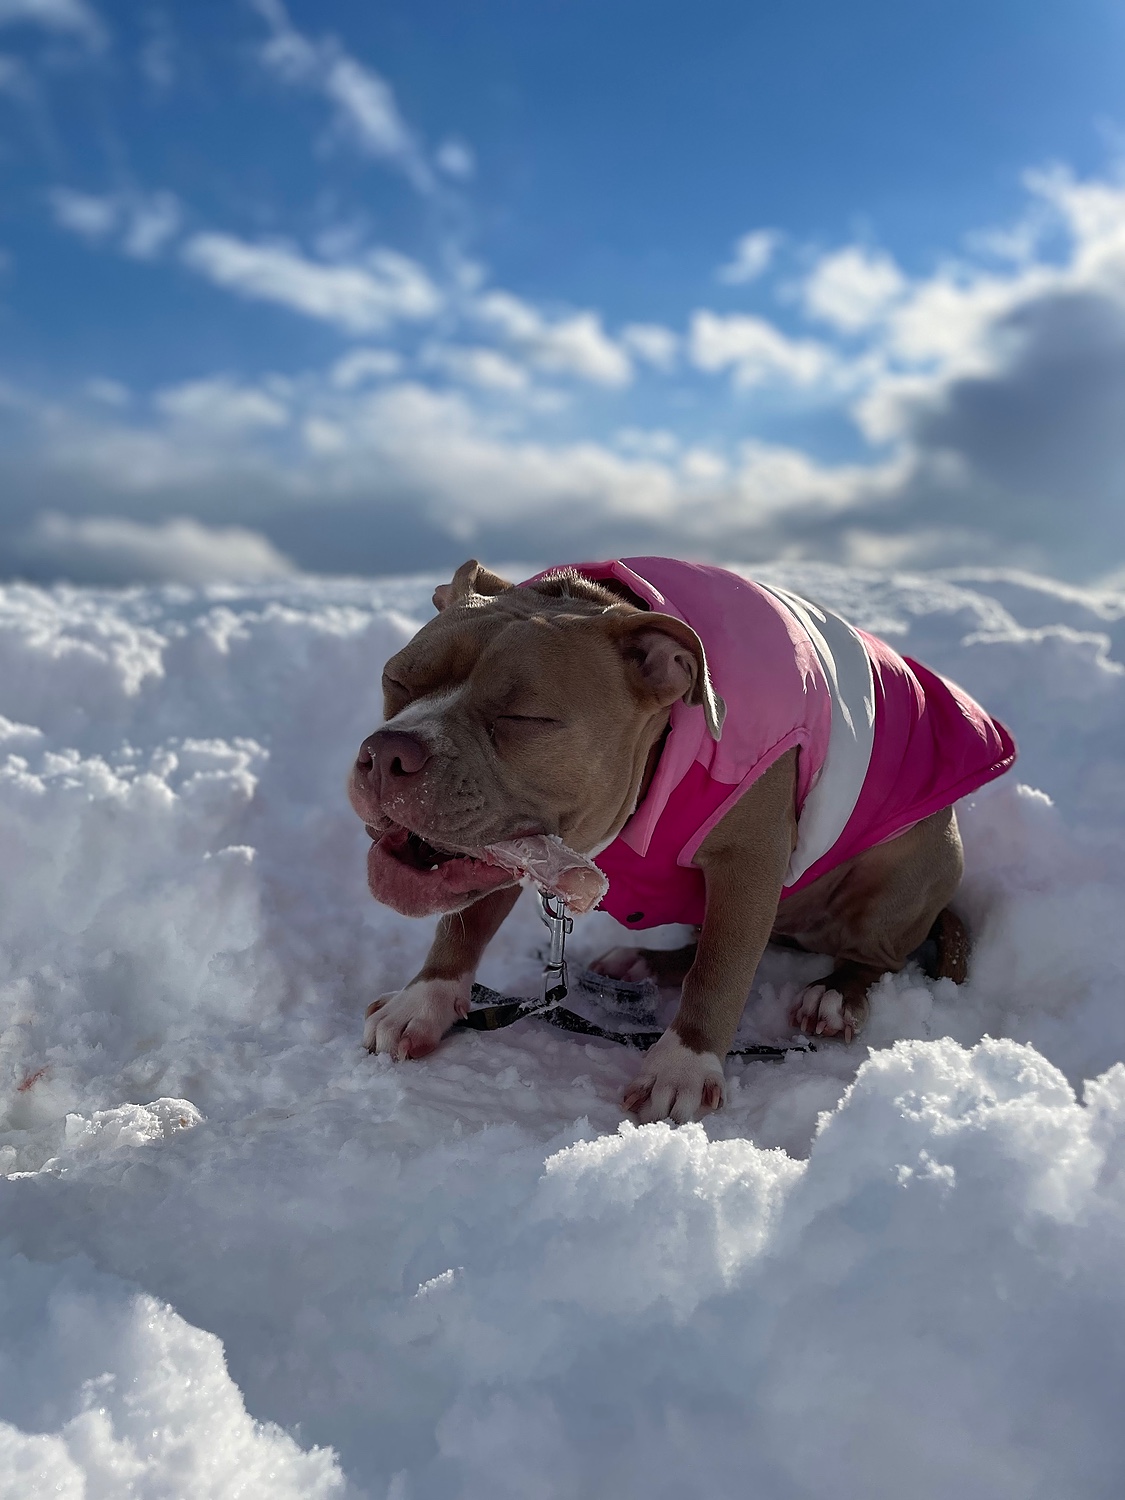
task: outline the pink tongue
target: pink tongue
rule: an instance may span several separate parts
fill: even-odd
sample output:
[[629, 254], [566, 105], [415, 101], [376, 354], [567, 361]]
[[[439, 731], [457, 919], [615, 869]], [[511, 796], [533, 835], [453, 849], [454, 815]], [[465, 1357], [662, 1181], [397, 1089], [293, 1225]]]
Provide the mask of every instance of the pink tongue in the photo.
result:
[[610, 887], [607, 877], [589, 858], [570, 849], [555, 835], [532, 835], [498, 842], [485, 847], [477, 857], [513, 873], [530, 877], [537, 886], [560, 899], [575, 912], [583, 913], [598, 905]]

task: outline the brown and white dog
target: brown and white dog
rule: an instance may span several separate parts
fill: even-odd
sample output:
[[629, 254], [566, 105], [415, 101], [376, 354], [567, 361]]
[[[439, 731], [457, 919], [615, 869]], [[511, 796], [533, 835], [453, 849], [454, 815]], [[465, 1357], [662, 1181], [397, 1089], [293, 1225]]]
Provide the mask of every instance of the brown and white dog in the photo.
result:
[[[518, 898], [518, 878], [473, 856], [490, 844], [526, 834], [553, 834], [582, 854], [601, 851], [615, 838], [643, 798], [654, 775], [673, 704], [702, 701], [709, 688], [704, 645], [684, 622], [649, 610], [617, 586], [579, 581], [562, 590], [515, 587], [470, 560], [433, 596], [438, 612], [387, 665], [383, 675], [384, 724], [364, 741], [350, 779], [349, 797], [373, 840], [368, 862], [369, 885], [376, 898], [407, 913], [442, 912], [433, 944], [419, 973], [402, 989], [368, 1006], [365, 1044], [398, 1060], [428, 1055], [468, 1007], [471, 983], [484, 949]], [[622, 1102], [643, 1122], [667, 1118], [683, 1123], [721, 1106], [724, 1096], [723, 1059], [731, 1046], [759, 960], [771, 936], [834, 958], [833, 973], [803, 991], [791, 1018], [807, 1032], [850, 1040], [867, 1016], [867, 989], [881, 973], [898, 971], [935, 925], [962, 878], [962, 851], [953, 807], [944, 807], [900, 835], [847, 860], [780, 902], [784, 880], [797, 837], [797, 748], [775, 761], [708, 833], [694, 857], [705, 881], [706, 909], [697, 945], [671, 953], [615, 948], [594, 966], [622, 978], [652, 974], [664, 984], [682, 982], [682, 997], [673, 1023], [645, 1057]], [[951, 919], [944, 971], [963, 978], [962, 931]]]

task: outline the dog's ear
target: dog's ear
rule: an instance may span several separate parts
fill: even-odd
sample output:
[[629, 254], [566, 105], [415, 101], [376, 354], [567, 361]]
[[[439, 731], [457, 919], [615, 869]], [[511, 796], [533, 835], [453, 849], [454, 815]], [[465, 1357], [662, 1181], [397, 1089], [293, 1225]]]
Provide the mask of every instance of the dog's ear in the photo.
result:
[[459, 567], [450, 583], [439, 585], [433, 595], [432, 603], [440, 612], [460, 602], [472, 594], [488, 597], [500, 594], [514, 586], [484, 567], [476, 559], [470, 559]]
[[619, 615], [612, 611], [603, 620], [612, 620], [612, 629], [627, 666], [643, 692], [665, 707], [680, 701], [703, 708], [708, 731], [717, 742], [720, 738], [727, 707], [713, 687], [702, 642], [694, 630], [684, 622], [671, 616], [658, 613], [632, 611]]

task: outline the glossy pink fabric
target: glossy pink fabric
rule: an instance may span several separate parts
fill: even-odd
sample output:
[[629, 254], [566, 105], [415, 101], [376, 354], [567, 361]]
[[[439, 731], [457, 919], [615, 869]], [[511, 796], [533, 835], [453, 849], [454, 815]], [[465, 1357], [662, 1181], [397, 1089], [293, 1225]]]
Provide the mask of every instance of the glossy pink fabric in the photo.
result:
[[[595, 860], [611, 882], [601, 906], [629, 927], [702, 922], [705, 902], [704, 878], [691, 860], [706, 834], [759, 776], [790, 747], [798, 745], [797, 817], [827, 753], [831, 716], [830, 688], [809, 637], [783, 604], [767, 591], [723, 569], [662, 558], [633, 558], [574, 565], [585, 578], [620, 580], [655, 610], [686, 620], [703, 640], [715, 689], [728, 705], [722, 738], [716, 743], [707, 732], [701, 708], [677, 704], [649, 793], [619, 835]], [[847, 859], [883, 841], [1005, 772], [1017, 757], [1011, 734], [959, 687], [860, 631], [870, 659], [875, 687], [875, 733], [870, 763], [855, 807], [837, 842], [782, 895], [787, 896]]]

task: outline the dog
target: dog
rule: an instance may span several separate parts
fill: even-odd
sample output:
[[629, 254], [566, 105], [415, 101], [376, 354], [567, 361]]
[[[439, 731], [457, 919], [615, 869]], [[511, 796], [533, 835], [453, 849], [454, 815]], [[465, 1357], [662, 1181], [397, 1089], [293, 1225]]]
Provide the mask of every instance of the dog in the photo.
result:
[[433, 595], [437, 614], [389, 661], [383, 674], [384, 724], [364, 740], [349, 779], [349, 799], [371, 835], [367, 878], [372, 895], [401, 911], [442, 913], [426, 962], [404, 988], [368, 1006], [364, 1040], [370, 1050], [400, 1060], [428, 1055], [469, 1005], [471, 983], [482, 953], [517, 899], [520, 877], [483, 859], [482, 850], [505, 839], [548, 834], [594, 859], [610, 880], [604, 906], [632, 930], [679, 921], [698, 927], [698, 943], [671, 953], [626, 946], [613, 949], [593, 965], [608, 975], [683, 985], [677, 1013], [624, 1093], [623, 1105], [641, 1121], [687, 1122], [723, 1105], [724, 1067], [760, 957], [771, 939], [832, 957], [834, 969], [799, 995], [790, 1019], [807, 1033], [850, 1041], [867, 1018], [869, 986], [884, 972], [897, 972], [929, 935], [938, 947], [934, 972], [964, 979], [965, 932], [948, 907], [964, 871], [954, 801], [1007, 770], [1017, 755], [1011, 735], [961, 689], [816, 604], [721, 569], [658, 557], [560, 567], [515, 586], [470, 559]]

